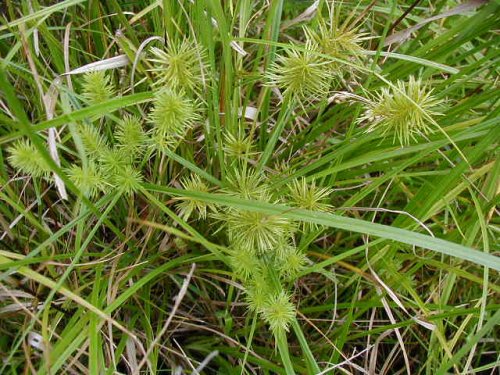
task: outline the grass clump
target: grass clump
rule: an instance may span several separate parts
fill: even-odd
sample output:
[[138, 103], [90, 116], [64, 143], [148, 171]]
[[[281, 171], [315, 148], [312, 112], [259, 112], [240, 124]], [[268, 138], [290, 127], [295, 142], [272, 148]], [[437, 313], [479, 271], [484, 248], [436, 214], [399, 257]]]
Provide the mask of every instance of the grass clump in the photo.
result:
[[258, 2], [236, 0], [225, 2], [62, 2], [45, 6], [34, 1], [28, 8], [7, 1], [0, 36], [0, 341], [0, 373], [91, 373], [299, 374], [340, 373], [415, 374], [480, 373], [498, 368], [495, 328], [500, 322], [497, 299], [500, 264], [498, 256], [498, 105], [496, 43], [499, 5], [494, 2], [472, 4], [466, 15], [452, 2], [414, 3]]

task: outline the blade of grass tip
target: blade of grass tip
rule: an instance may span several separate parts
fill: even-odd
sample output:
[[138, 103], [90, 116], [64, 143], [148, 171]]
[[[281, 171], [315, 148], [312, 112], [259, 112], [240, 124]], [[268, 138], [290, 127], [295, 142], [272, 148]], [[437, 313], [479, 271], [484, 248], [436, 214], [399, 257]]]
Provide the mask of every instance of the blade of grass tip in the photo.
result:
[[137, 35], [140, 35], [132, 29], [128, 19], [126, 18], [125, 13], [129, 14], [134, 15], [134, 13], [124, 12], [121, 7], [116, 0], [109, 0], [107, 1], [109, 12], [116, 12], [117, 19], [120, 23], [121, 28], [115, 34], [125, 34], [125, 33], [129, 36], [134, 45], [140, 44]]
[[[99, 359], [100, 357], [99, 352], [103, 349], [101, 344], [100, 335], [100, 331], [96, 328], [98, 328], [98, 317], [93, 314], [90, 318], [89, 327], [89, 370], [90, 374], [100, 374], [100, 363]], [[97, 307], [99, 307], [99, 294], [101, 286], [101, 278], [102, 266], [96, 267], [95, 275], [94, 279], [95, 281], [91, 295], [91, 303]]]
[[243, 358], [241, 367], [242, 367], [240, 375], [243, 375], [245, 367], [250, 350], [253, 339], [254, 334], [256, 327], [258, 317], [258, 313], [254, 313], [252, 319], [252, 323], [250, 327], [250, 331], [247, 339], [247, 343], [244, 356]]
[[146, 190], [168, 193], [169, 194], [186, 196], [199, 199], [208, 202], [255, 212], [260, 212], [272, 215], [280, 215], [287, 218], [326, 226], [375, 236], [435, 251], [447, 255], [470, 261], [474, 263], [500, 271], [500, 257], [479, 251], [472, 248], [441, 239], [403, 229], [390, 226], [342, 216], [329, 213], [311, 211], [293, 208], [288, 206], [248, 200], [226, 196], [221, 194], [205, 193], [172, 188], [150, 184], [142, 184]]
[[[281, 22], [283, 11], [284, 0], [275, 0], [270, 3], [270, 8], [267, 14], [266, 22], [263, 34], [265, 39], [274, 42], [278, 41]], [[263, 60], [263, 69], [265, 73], [276, 59], [276, 54], [277, 46], [270, 44], [262, 43], [259, 47], [255, 61], [254, 69], [257, 71], [260, 68], [258, 64]], [[270, 98], [271, 92], [270, 88], [265, 87], [261, 94], [261, 99], [259, 107], [261, 114], [261, 120], [268, 119], [269, 115], [269, 110], [271, 102]], [[265, 144], [267, 137], [268, 120], [262, 122], [260, 132], [261, 144]]]
[[99, 71], [104, 70], [115, 69], [127, 66], [130, 62], [126, 54], [121, 55], [90, 63], [77, 68], [63, 74], [61, 76], [81, 74], [89, 72]]
[[289, 352], [289, 348], [286, 336], [286, 332], [280, 329], [275, 335], [276, 344], [278, 348], [283, 365], [285, 369], [287, 375], [293, 375], [296, 374], [291, 361]]
[[[69, 122], [77, 122], [84, 119], [96, 116], [106, 115], [116, 110], [135, 105], [152, 101], [154, 97], [153, 92], [144, 92], [125, 96], [111, 99], [105, 102], [92, 105], [70, 113], [59, 116], [51, 120], [43, 121], [37, 124], [31, 125], [31, 132], [35, 133], [48, 129], [52, 127], [56, 128], [66, 124]], [[17, 139], [26, 134], [25, 129], [20, 129], [22, 130], [12, 132], [6, 136], [0, 137], [0, 144], [10, 142]], [[4, 84], [2, 82], [2, 88], [4, 88]]]
[[300, 14], [292, 20], [288, 20], [283, 22], [280, 28], [280, 32], [282, 32], [288, 28], [295, 25], [296, 24], [304, 22], [309, 21], [314, 18], [316, 14], [320, 1], [321, 0], [316, 0]]
[[187, 169], [192, 171], [201, 177], [214, 184], [218, 186], [222, 186], [222, 182], [208, 173], [204, 170], [198, 167], [192, 163], [168, 149], [162, 151], [170, 158], [176, 161]]
[[131, 92], [133, 95], [135, 88], [135, 72], [140, 60], [142, 56], [143, 51], [150, 42], [157, 41], [161, 43], [163, 46], [165, 42], [164, 38], [157, 36], [151, 36], [153, 37], [146, 38], [139, 46], [135, 54], [135, 56], [132, 64], [130, 80], [130, 86]]
[[412, 62], [416, 64], [433, 68], [447, 73], [454, 74], [459, 74], [460, 70], [441, 63], [439, 63], [429, 60], [409, 55], [402, 54], [393, 52], [389, 52], [379, 51], [381, 52], [373, 51], [364, 51], [363, 53], [369, 56], [374, 56], [379, 55], [384, 57], [397, 59], [405, 61]]
[[321, 371], [308, 344], [300, 325], [295, 317], [292, 321], [291, 325], [298, 340], [306, 359], [308, 366], [312, 371], [312, 374], [317, 374], [321, 372]]
[[261, 172], [266, 165], [273, 152], [277, 142], [289, 118], [293, 111], [293, 100], [287, 96], [283, 101], [278, 119], [273, 129], [272, 134], [266, 145], [266, 146], [257, 166], [257, 171]]
[[453, 366], [459, 363], [460, 359], [466, 355], [474, 345], [475, 345], [487, 334], [495, 328], [500, 322], [500, 310], [497, 310], [495, 314], [491, 317], [481, 329], [473, 335], [467, 339], [462, 347], [458, 352], [454, 354], [452, 358], [443, 363], [437, 371], [435, 375], [443, 375], [447, 374], [449, 369]]
[[[487, 227], [484, 214], [479, 201], [476, 195], [473, 190], [469, 187], [468, 189], [472, 199], [476, 210], [477, 216], [481, 231], [481, 235], [483, 243], [484, 251], [489, 254], [490, 248]], [[484, 266], [483, 273], [483, 280], [481, 301], [479, 318], [477, 324], [477, 331], [479, 332], [483, 325], [485, 318], [485, 312], [489, 290], [488, 283], [489, 285], [489, 268]], [[472, 346], [472, 347], [468, 357], [465, 369], [468, 369], [474, 357], [474, 355], [477, 345], [477, 343]], [[497, 160], [496, 166], [498, 167], [499, 164]]]
[[68, 0], [60, 2], [53, 5], [43, 8], [37, 11], [26, 16], [21, 17], [0, 27], [0, 31], [1, 31], [35, 20], [39, 18], [46, 17], [56, 12], [62, 11], [70, 7], [88, 1], [86, 0]]
[[459, 15], [473, 10], [487, 2], [487, 0], [472, 0], [465, 3], [463, 3], [447, 11], [443, 12], [439, 14], [425, 19], [419, 22], [413, 26], [406, 29], [398, 32], [391, 35], [386, 39], [384, 43], [384, 47], [394, 43], [401, 43], [411, 37], [412, 33], [418, 30], [424, 26], [428, 23], [444, 18], [455, 15]]
[[[64, 65], [64, 72], [66, 73], [70, 71], [70, 40], [72, 28], [72, 22], [70, 22], [66, 25], [63, 42]], [[74, 87], [73, 89], [72, 81], [70, 76], [67, 76], [66, 79], [67, 85], [70, 92], [74, 92]]]

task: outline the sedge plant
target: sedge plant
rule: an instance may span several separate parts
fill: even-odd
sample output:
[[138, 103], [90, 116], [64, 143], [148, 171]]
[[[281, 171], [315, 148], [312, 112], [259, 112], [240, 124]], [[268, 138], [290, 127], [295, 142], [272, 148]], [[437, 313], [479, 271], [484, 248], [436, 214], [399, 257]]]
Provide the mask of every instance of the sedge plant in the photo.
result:
[[[65, 2], [44, 8], [31, 3], [29, 15], [13, 20], [24, 11], [8, 1], [0, 49], [6, 56], [1, 75], [0, 112], [0, 228], [0, 332], [1, 373], [139, 373], [180, 372], [207, 373], [412, 373], [419, 374], [474, 373], [495, 368], [493, 328], [500, 320], [493, 297], [498, 292], [497, 221], [498, 166], [496, 118], [494, 28], [499, 15], [497, 3], [475, 4], [477, 14], [444, 13], [439, 23], [421, 19], [435, 7], [323, 1], [308, 3], [228, 1], [143, 3]], [[62, 74], [85, 60], [86, 74], [70, 73], [54, 99], [43, 92], [54, 72]], [[401, 42], [400, 50], [385, 49], [384, 38], [390, 33]], [[429, 21], [405, 40], [396, 30]], [[112, 39], [103, 31], [117, 28], [121, 28]], [[68, 196], [58, 196], [63, 184], [68, 184]], [[55, 25], [71, 20], [66, 32]], [[54, 100], [54, 113], [47, 113], [49, 99]], [[56, 40], [65, 40], [64, 50], [59, 51]], [[97, 66], [93, 56], [106, 56]]]

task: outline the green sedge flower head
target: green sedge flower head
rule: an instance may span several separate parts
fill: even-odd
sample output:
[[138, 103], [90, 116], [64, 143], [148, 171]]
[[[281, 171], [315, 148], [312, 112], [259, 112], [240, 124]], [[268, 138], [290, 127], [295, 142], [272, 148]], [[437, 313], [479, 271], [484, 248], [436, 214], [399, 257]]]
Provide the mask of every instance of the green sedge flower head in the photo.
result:
[[100, 165], [103, 171], [107, 174], [111, 175], [124, 168], [130, 164], [132, 155], [126, 152], [122, 149], [114, 148], [105, 148], [100, 152], [99, 159]]
[[269, 189], [265, 182], [265, 178], [261, 173], [257, 173], [255, 169], [245, 166], [242, 168], [236, 168], [228, 173], [227, 180], [228, 189], [224, 190], [225, 193], [238, 196], [244, 199], [252, 199], [262, 201], [269, 201], [271, 196]]
[[[328, 188], [317, 187], [315, 182], [307, 183], [305, 178], [303, 177], [292, 181], [288, 186], [289, 195], [288, 200], [291, 206], [318, 212], [330, 212], [333, 207], [328, 203], [330, 195], [332, 194], [332, 190]], [[300, 226], [304, 232], [318, 229], [318, 224], [302, 222]]]
[[[198, 218], [206, 219], [208, 210], [215, 212], [216, 208], [214, 205], [195, 198], [181, 196], [174, 199], [178, 200], [177, 207], [179, 214], [184, 220], [188, 220], [194, 212]], [[193, 174], [188, 177], [181, 180], [181, 184], [184, 190], [206, 193], [209, 192], [209, 188], [201, 179], [198, 175]]]
[[244, 159], [256, 155], [257, 153], [253, 151], [254, 147], [253, 141], [250, 137], [240, 133], [236, 136], [230, 133], [227, 133], [224, 138], [224, 153], [229, 156], [238, 159]]
[[289, 294], [284, 291], [282, 291], [269, 297], [261, 311], [262, 316], [269, 325], [272, 332], [276, 335], [283, 332], [288, 332], [289, 326], [295, 317], [296, 313], [295, 307], [291, 301]]
[[278, 55], [277, 60], [270, 68], [267, 74], [267, 84], [270, 86], [276, 86], [283, 91], [283, 96], [293, 98], [303, 105], [327, 97], [330, 90], [331, 82], [331, 75], [324, 61], [317, 53], [317, 46], [310, 42], [306, 44], [304, 49], [290, 48], [285, 50], [285, 55]]
[[72, 165], [67, 171], [68, 177], [79, 190], [86, 196], [90, 198], [94, 198], [100, 193], [106, 190], [109, 186], [104, 176], [101, 171], [94, 162], [91, 161], [85, 166]]
[[34, 177], [47, 177], [51, 171], [49, 166], [36, 147], [28, 140], [21, 140], [18, 141], [7, 149], [9, 163], [15, 168], [21, 172]]
[[273, 165], [273, 170], [275, 174], [280, 176], [280, 178], [285, 178], [293, 174], [297, 171], [295, 167], [290, 165], [288, 161], [282, 160], [277, 160]]
[[117, 147], [126, 154], [130, 155], [131, 159], [135, 160], [143, 154], [147, 140], [147, 136], [142, 126], [141, 121], [137, 116], [126, 116], [119, 123], [115, 132], [115, 138], [117, 141]]
[[160, 152], [164, 152], [167, 150], [174, 151], [180, 143], [182, 139], [178, 135], [170, 134], [165, 135], [158, 133], [152, 132], [148, 139], [148, 143], [151, 149], [156, 150]]
[[242, 249], [259, 254], [272, 252], [289, 239], [295, 228], [293, 222], [286, 218], [275, 215], [271, 215], [259, 212], [235, 209], [226, 209], [225, 211], [213, 216], [222, 221], [227, 233], [228, 239], [233, 247]]
[[161, 49], [153, 47], [151, 50], [152, 56], [149, 60], [155, 65], [151, 70], [156, 76], [156, 84], [160, 86], [167, 86], [177, 90], [184, 89], [182, 90], [194, 91], [202, 85], [206, 69], [206, 51], [194, 42], [186, 39], [179, 44], [170, 43], [166, 49]]
[[127, 195], [131, 195], [140, 190], [143, 179], [141, 173], [135, 169], [130, 165], [126, 166], [114, 172], [112, 176], [112, 182], [114, 186], [118, 189], [118, 191]]
[[397, 138], [402, 146], [409, 144], [418, 135], [426, 135], [434, 131], [429, 125], [435, 123], [433, 118], [443, 114], [439, 112], [438, 106], [444, 102], [432, 96], [432, 90], [429, 89], [420, 81], [411, 76], [408, 82], [398, 80], [394, 86], [382, 88], [379, 92], [365, 103], [365, 111], [358, 121], [361, 122], [365, 121], [369, 123], [368, 132], [376, 131], [380, 132], [383, 137], [391, 133], [393, 137], [393, 142]]
[[261, 264], [258, 258], [254, 253], [243, 249], [235, 249], [230, 252], [230, 258], [229, 258], [231, 266], [236, 276], [243, 280], [247, 280], [251, 278], [256, 274], [261, 272]]
[[[267, 252], [272, 252], [280, 245], [287, 242], [296, 228], [292, 221], [278, 215], [270, 215], [265, 213], [231, 208], [225, 208], [219, 213], [212, 216], [222, 222], [227, 234], [229, 240], [232, 246], [254, 252], [260, 254]], [[227, 178], [227, 183], [228, 187], [223, 192], [227, 194], [259, 202], [275, 203], [276, 202], [264, 180], [264, 175], [257, 173], [254, 169], [245, 167], [240, 169], [236, 169], [229, 174]]]
[[332, 207], [328, 202], [330, 195], [332, 194], [332, 190], [328, 188], [317, 187], [314, 181], [307, 183], [306, 179], [303, 176], [302, 178], [294, 180], [288, 185], [290, 205], [304, 209], [315, 211], [326, 212], [331, 211]]
[[307, 264], [308, 260], [305, 254], [295, 247], [293, 246], [288, 246], [286, 251], [282, 251], [275, 259], [275, 263], [276, 267], [279, 272], [280, 276], [287, 280], [292, 281], [296, 278], [299, 273], [303, 271]]
[[88, 156], [94, 157], [98, 157], [103, 151], [109, 149], [108, 144], [105, 138], [101, 134], [98, 128], [92, 125], [80, 125], [78, 128], [78, 132], [80, 136], [86, 152]]
[[295, 250], [295, 246], [289, 241], [283, 242], [278, 244], [279, 245], [274, 248], [274, 260], [278, 263], [279, 263]]
[[259, 273], [255, 273], [253, 278], [250, 279], [246, 284], [245, 290], [246, 294], [246, 301], [250, 310], [254, 312], [261, 312], [266, 305], [270, 295], [272, 295], [272, 290], [270, 286], [270, 283], [263, 274]]
[[153, 131], [154, 135], [183, 137], [188, 130], [194, 126], [195, 122], [200, 119], [195, 102], [186, 97], [182, 92], [176, 92], [170, 89], [164, 89], [157, 93], [154, 103], [154, 106], [149, 116], [150, 120], [153, 124]]
[[344, 60], [358, 59], [363, 56], [365, 51], [362, 44], [366, 38], [365, 34], [360, 34], [354, 29], [350, 29], [345, 25], [339, 26], [333, 25], [335, 24], [328, 25], [324, 22], [320, 22], [319, 25], [318, 32], [309, 27], [303, 28], [307, 39], [318, 45], [318, 49], [322, 54], [327, 55]]
[[102, 70], [98, 71], [94, 71], [86, 73], [83, 77], [82, 91], [82, 95], [87, 102], [91, 104], [96, 104], [104, 102], [110, 99], [115, 95], [115, 91], [114, 86], [111, 81], [111, 77], [107, 75], [105, 71]]

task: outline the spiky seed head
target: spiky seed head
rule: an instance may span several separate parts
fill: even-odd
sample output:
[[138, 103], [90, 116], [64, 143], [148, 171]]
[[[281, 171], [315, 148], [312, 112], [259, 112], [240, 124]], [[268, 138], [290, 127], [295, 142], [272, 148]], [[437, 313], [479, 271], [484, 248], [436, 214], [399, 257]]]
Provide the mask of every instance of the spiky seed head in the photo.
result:
[[[314, 181], [307, 183], [306, 179], [303, 177], [298, 179], [297, 179], [288, 184], [289, 195], [288, 200], [291, 206], [318, 212], [330, 212], [333, 208], [328, 202], [333, 190], [317, 186]], [[301, 229], [306, 232], [318, 229], [318, 224], [302, 222], [300, 224]]]
[[[207, 210], [216, 211], [215, 205], [195, 198], [179, 196], [174, 199], [180, 202], [176, 204], [179, 214], [184, 220], [188, 220], [194, 212], [199, 219], [206, 219], [207, 215]], [[209, 188], [201, 179], [198, 175], [192, 174], [190, 176], [182, 179], [181, 184], [184, 190], [206, 193], [209, 192]]]
[[315, 181], [308, 183], [304, 177], [294, 180], [288, 185], [290, 205], [301, 208], [314, 211], [327, 212], [332, 210], [332, 206], [328, 202], [329, 199], [332, 193], [332, 189], [316, 186]]
[[411, 140], [415, 140], [417, 135], [425, 135], [434, 132], [430, 125], [434, 124], [436, 126], [434, 118], [443, 114], [439, 111], [439, 107], [444, 101], [434, 97], [431, 90], [420, 80], [410, 76], [408, 82], [398, 80], [395, 85], [383, 88], [371, 98], [365, 102], [365, 111], [358, 121], [361, 122], [366, 121], [369, 125], [367, 132], [378, 131], [383, 137], [391, 133], [393, 137], [393, 143], [397, 138], [402, 146], [409, 144]]
[[230, 263], [232, 268], [235, 275], [243, 280], [247, 280], [251, 278], [258, 273], [261, 273], [261, 264], [259, 259], [254, 252], [242, 249], [235, 249], [230, 252]]
[[[227, 236], [231, 244], [236, 248], [240, 248], [258, 253], [272, 252], [279, 244], [284, 243], [289, 239], [296, 228], [292, 221], [277, 215], [270, 215], [260, 212], [256, 212], [231, 208], [221, 208], [221, 212], [212, 216], [224, 224], [221, 226], [226, 229]], [[269, 188], [266, 183], [263, 174], [259, 174], [252, 168], [245, 167], [241, 168], [237, 168], [230, 172], [227, 177], [227, 187], [223, 191], [224, 193], [245, 199], [249, 199], [258, 202], [264, 202], [275, 203], [278, 201], [273, 198]]]
[[131, 160], [136, 160], [143, 154], [147, 140], [147, 135], [142, 126], [142, 121], [137, 116], [125, 116], [119, 123], [115, 132], [115, 137], [117, 141], [117, 147], [121, 150], [128, 154]]
[[85, 124], [78, 127], [78, 132], [80, 136], [86, 152], [88, 156], [95, 158], [99, 157], [103, 152], [109, 148], [108, 144], [106, 140], [102, 135], [97, 127], [90, 125]]
[[320, 22], [317, 32], [310, 27], [305, 27], [304, 32], [306, 36], [306, 39], [318, 46], [318, 49], [322, 54], [327, 55], [344, 60], [360, 60], [364, 55], [365, 50], [362, 46], [362, 44], [366, 38], [366, 34], [358, 33], [356, 29], [349, 29], [347, 25], [337, 26], [333, 24], [327, 24], [324, 22]]
[[272, 295], [272, 289], [269, 282], [263, 273], [254, 273], [252, 278], [247, 281], [245, 289], [246, 295], [246, 301], [248, 305], [249, 310], [256, 312], [261, 312], [264, 307], [265, 307], [270, 295]]
[[183, 137], [188, 130], [200, 119], [197, 109], [196, 103], [188, 98], [181, 92], [176, 92], [170, 89], [164, 89], [157, 93], [154, 103], [154, 106], [150, 114], [149, 118], [153, 125], [153, 131], [154, 135]]
[[257, 154], [254, 150], [254, 145], [252, 139], [248, 136], [243, 133], [239, 133], [238, 135], [234, 135], [228, 132], [224, 137], [224, 153], [229, 156], [240, 159], [248, 158]]
[[357, 73], [356, 65], [361, 63], [365, 56], [365, 51], [361, 44], [367, 37], [363, 34], [358, 33], [356, 29], [351, 29], [345, 24], [337, 26], [333, 22], [329, 24], [320, 21], [317, 32], [310, 27], [304, 27], [304, 32], [307, 40], [317, 46], [318, 52], [324, 55], [333, 57], [335, 59], [330, 59], [323, 57], [326, 65], [325, 67], [329, 72], [331, 76], [342, 80], [348, 75], [352, 78]]
[[290, 241], [286, 242], [279, 243], [275, 248], [274, 251], [274, 259], [276, 262], [278, 264], [290, 254], [294, 251], [295, 247], [295, 245]]
[[94, 198], [100, 193], [106, 190], [109, 186], [103, 174], [93, 161], [89, 161], [86, 166], [73, 165], [66, 170], [69, 178], [78, 189], [86, 196], [90, 198]]
[[118, 191], [127, 195], [131, 195], [135, 193], [141, 189], [141, 185], [143, 178], [140, 172], [135, 169], [130, 165], [126, 165], [126, 166], [116, 171], [112, 176], [112, 180], [113, 184], [118, 190]]
[[285, 251], [281, 251], [278, 256], [275, 257], [275, 263], [276, 267], [279, 272], [280, 276], [287, 280], [292, 281], [296, 278], [299, 273], [304, 270], [308, 260], [305, 254], [294, 246], [288, 246]]
[[295, 227], [292, 221], [278, 215], [269, 215], [261, 212], [257, 212], [235, 209], [227, 209], [215, 217], [223, 221], [225, 226], [230, 243], [236, 248], [240, 248], [260, 254], [272, 252], [279, 246], [288, 241], [295, 229]]
[[204, 49], [196, 43], [185, 38], [181, 43], [171, 42], [165, 49], [151, 48], [152, 57], [149, 59], [154, 65], [152, 70], [156, 76], [156, 80], [155, 84], [159, 86], [167, 86], [177, 90], [181, 89], [193, 92], [203, 84], [203, 78], [206, 73], [206, 53]]
[[296, 313], [295, 307], [290, 300], [290, 295], [284, 291], [281, 291], [269, 297], [261, 311], [262, 316], [269, 325], [272, 332], [277, 335], [283, 332], [288, 332], [289, 326], [295, 317]]
[[150, 132], [150, 135], [148, 139], [148, 142], [150, 149], [159, 151], [160, 152], [164, 152], [167, 150], [174, 151], [180, 143], [182, 139], [178, 135], [170, 134], [164, 135], [160, 133]]
[[106, 175], [111, 175], [124, 168], [131, 163], [131, 154], [127, 153], [122, 149], [114, 148], [106, 148], [101, 151], [98, 159], [100, 163], [101, 168]]
[[98, 71], [94, 71], [86, 73], [83, 77], [82, 89], [82, 95], [89, 104], [96, 104], [104, 102], [108, 100], [114, 96], [115, 92], [114, 86], [111, 81], [111, 78], [105, 71], [102, 70]]
[[284, 178], [293, 174], [296, 172], [296, 167], [290, 165], [288, 161], [284, 160], [277, 160], [273, 165], [273, 171], [282, 178]]
[[332, 81], [331, 75], [324, 60], [318, 55], [317, 46], [312, 43], [306, 43], [305, 49], [289, 48], [285, 50], [285, 55], [277, 55], [277, 61], [272, 64], [267, 74], [267, 85], [272, 86], [277, 86], [282, 90], [285, 97], [292, 97], [303, 106], [308, 103], [326, 98], [328, 95]]
[[34, 177], [47, 177], [50, 172], [50, 168], [36, 147], [28, 140], [19, 140], [7, 149], [9, 163], [15, 168], [21, 172]]
[[244, 199], [252, 199], [262, 201], [269, 201], [271, 196], [269, 188], [265, 182], [265, 177], [262, 173], [258, 173], [255, 169], [245, 166], [242, 168], [236, 168], [228, 172], [227, 181], [228, 188], [223, 191], [230, 195], [238, 196]]

